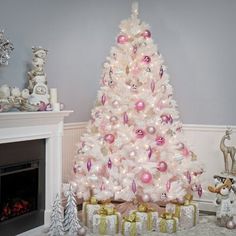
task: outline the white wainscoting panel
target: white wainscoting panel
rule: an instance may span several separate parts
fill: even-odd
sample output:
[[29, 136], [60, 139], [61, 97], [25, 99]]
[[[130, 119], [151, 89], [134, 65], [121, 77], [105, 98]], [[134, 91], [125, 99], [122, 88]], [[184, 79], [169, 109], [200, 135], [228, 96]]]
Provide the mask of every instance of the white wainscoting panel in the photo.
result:
[[[187, 124], [183, 126], [188, 146], [197, 154], [198, 160], [202, 162], [205, 170], [203, 177], [203, 186], [204, 190], [201, 199], [195, 198], [199, 203], [201, 209], [208, 211], [215, 211], [215, 207], [213, 203], [214, 197], [215, 199], [215, 194], [207, 192], [207, 185], [214, 184], [213, 177], [215, 174], [219, 174], [224, 168], [224, 164], [223, 155], [220, 149], [220, 141], [226, 130], [227, 126], [196, 125], [191, 125]], [[81, 135], [85, 130], [87, 122], [81, 122], [77, 123], [68, 123], [64, 126], [63, 149], [63, 182], [67, 182], [71, 179], [72, 175], [72, 168], [74, 159], [77, 149], [77, 145], [79, 141]], [[228, 145], [236, 146], [236, 126], [231, 126], [233, 132], [231, 136], [231, 140], [225, 143]]]

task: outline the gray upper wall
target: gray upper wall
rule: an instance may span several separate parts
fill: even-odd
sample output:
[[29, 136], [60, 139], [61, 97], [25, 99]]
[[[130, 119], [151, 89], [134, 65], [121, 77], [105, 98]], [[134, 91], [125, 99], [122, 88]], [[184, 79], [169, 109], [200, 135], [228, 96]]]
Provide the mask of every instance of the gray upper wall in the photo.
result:
[[[0, 85], [5, 83], [22, 88], [26, 86], [27, 78], [26, 74], [30, 67], [32, 56], [31, 47], [41, 45], [49, 50], [46, 67], [49, 87], [57, 87], [60, 101], [64, 103], [66, 108], [74, 110], [74, 114], [69, 117], [65, 122], [87, 121], [90, 116], [90, 112], [96, 98], [103, 63], [108, 55], [111, 47], [116, 43], [115, 39], [119, 31], [118, 25], [120, 21], [130, 16], [131, 1], [121, 0], [0, 0], [0, 25], [14, 44], [15, 48], [8, 66], [0, 67]], [[235, 28], [236, 20], [236, 0], [139, 0], [140, 18], [150, 25], [154, 42], [158, 44], [160, 50], [166, 62], [174, 90], [174, 97], [178, 103], [182, 121], [186, 123], [197, 124], [226, 125], [236, 125], [236, 59], [236, 32]]]

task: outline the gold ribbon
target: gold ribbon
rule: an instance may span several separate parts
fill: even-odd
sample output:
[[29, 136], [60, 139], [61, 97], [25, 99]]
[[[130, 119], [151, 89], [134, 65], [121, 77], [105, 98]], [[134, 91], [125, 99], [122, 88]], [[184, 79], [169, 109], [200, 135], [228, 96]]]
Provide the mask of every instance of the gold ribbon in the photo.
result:
[[185, 200], [183, 204], [178, 203], [177, 205], [175, 202], [175, 214], [174, 212], [175, 217], [176, 217], [180, 218], [181, 206], [188, 206], [192, 205], [194, 209], [194, 225], [196, 225], [196, 223], [197, 217], [196, 219], [197, 213], [197, 209], [196, 205], [192, 203], [193, 197], [191, 194], [187, 194], [184, 196], [184, 200]]
[[136, 236], [137, 234], [136, 222], [140, 221], [139, 220], [139, 217], [137, 216], [135, 212], [131, 213], [130, 215], [123, 218], [122, 227], [122, 235], [124, 235], [125, 223], [127, 222], [131, 223], [131, 228], [129, 234], [130, 232], [129, 236]]
[[147, 213], [147, 230], [150, 231], [152, 230], [153, 225], [152, 216], [152, 212], [154, 212], [154, 209], [149, 207], [149, 206], [145, 204], [141, 204], [138, 206], [138, 210], [139, 212], [143, 212]]
[[107, 226], [106, 217], [112, 215], [116, 215], [116, 233], [120, 232], [119, 231], [119, 216], [115, 209], [111, 207], [103, 206], [98, 210], [98, 214], [100, 215], [99, 234], [103, 235], [107, 234]]
[[174, 214], [170, 213], [163, 213], [161, 216], [162, 220], [161, 218], [160, 225], [160, 232], [165, 233], [167, 233], [167, 220], [172, 220], [173, 222], [173, 232], [176, 232], [177, 230], [177, 221], [174, 217]]
[[92, 204], [93, 205], [97, 205], [98, 203], [96, 199], [96, 197], [92, 196], [89, 200], [84, 202], [84, 214], [85, 224], [87, 227], [87, 217], [88, 219], [87, 210], [87, 205]]

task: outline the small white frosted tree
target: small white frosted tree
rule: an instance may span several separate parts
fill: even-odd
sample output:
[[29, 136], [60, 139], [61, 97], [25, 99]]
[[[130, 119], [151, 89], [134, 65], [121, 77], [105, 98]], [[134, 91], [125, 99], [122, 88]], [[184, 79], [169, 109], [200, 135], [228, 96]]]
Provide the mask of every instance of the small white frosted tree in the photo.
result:
[[75, 194], [74, 194], [72, 186], [70, 185], [68, 190], [66, 191], [65, 192], [65, 197], [67, 197], [67, 202], [65, 211], [64, 226], [65, 231], [68, 231], [68, 234], [71, 235], [78, 235], [78, 232], [81, 227], [80, 222], [78, 218], [78, 213], [76, 203]]
[[53, 207], [51, 217], [51, 222], [49, 230], [48, 235], [53, 236], [59, 236], [64, 235], [63, 218], [63, 216], [61, 202], [59, 195], [58, 193], [56, 196], [55, 202], [54, 200]]

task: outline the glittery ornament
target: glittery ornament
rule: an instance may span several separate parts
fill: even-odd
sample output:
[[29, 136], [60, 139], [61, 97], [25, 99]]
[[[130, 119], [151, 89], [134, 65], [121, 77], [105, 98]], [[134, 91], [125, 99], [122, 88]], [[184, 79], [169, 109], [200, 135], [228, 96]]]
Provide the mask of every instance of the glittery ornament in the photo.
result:
[[145, 109], [145, 103], [141, 100], [137, 101], [135, 104], [135, 108], [137, 111], [141, 111]]
[[125, 35], [119, 35], [117, 39], [117, 43], [122, 44], [124, 44], [128, 42], [128, 37]]
[[101, 102], [103, 106], [104, 105], [106, 101], [106, 95], [104, 93], [101, 98]]
[[151, 182], [152, 181], [152, 177], [151, 173], [150, 173], [146, 171], [142, 173], [141, 176], [141, 180], [142, 182], [147, 184]]
[[112, 167], [112, 162], [110, 158], [109, 159], [107, 165], [110, 170]]
[[201, 185], [199, 185], [197, 189], [198, 195], [200, 198], [202, 195], [203, 191]]
[[90, 158], [87, 162], [87, 170], [90, 171], [91, 170], [92, 164], [91, 160]]
[[132, 184], [131, 188], [134, 194], [136, 193], [137, 189], [136, 183], [134, 179], [132, 182]]
[[155, 134], [156, 130], [154, 126], [148, 126], [147, 128], [147, 132], [150, 134]]
[[113, 124], [116, 124], [118, 120], [119, 119], [115, 116], [111, 116], [110, 118], [110, 122]]
[[142, 197], [143, 202], [149, 202], [150, 200], [150, 198], [149, 194], [144, 194]]
[[136, 133], [136, 137], [139, 138], [143, 138], [145, 135], [145, 131], [141, 129], [138, 129], [134, 132]]
[[126, 111], [123, 115], [123, 123], [126, 124], [128, 123], [129, 119], [127, 114]]
[[164, 71], [162, 65], [161, 67], [159, 73], [160, 78], [162, 78]]
[[104, 140], [110, 144], [114, 142], [115, 138], [113, 134], [107, 134], [104, 136]]
[[149, 160], [150, 159], [152, 155], [153, 152], [151, 147], [149, 145], [148, 151], [147, 149], [148, 155]]
[[151, 62], [151, 58], [148, 56], [144, 56], [142, 61], [147, 64], [149, 64]]
[[166, 171], [168, 166], [166, 162], [164, 161], [160, 161], [157, 166], [157, 169], [161, 172], [165, 172]]
[[145, 30], [142, 34], [142, 36], [146, 39], [151, 37], [151, 32], [149, 30]]
[[161, 146], [165, 144], [165, 138], [161, 136], [157, 136], [156, 139], [156, 144], [159, 146]]
[[151, 86], [151, 91], [154, 92], [155, 88], [155, 81], [153, 79], [151, 82], [150, 88]]

